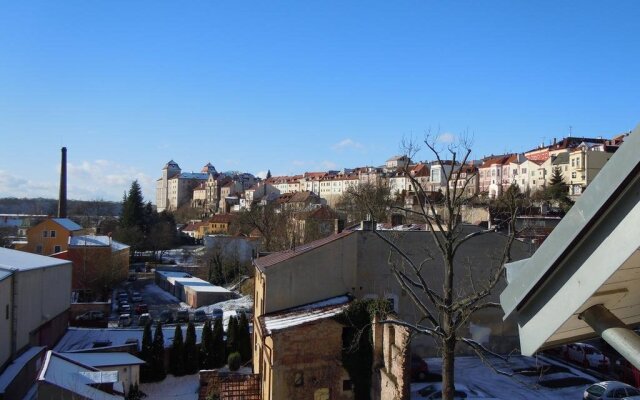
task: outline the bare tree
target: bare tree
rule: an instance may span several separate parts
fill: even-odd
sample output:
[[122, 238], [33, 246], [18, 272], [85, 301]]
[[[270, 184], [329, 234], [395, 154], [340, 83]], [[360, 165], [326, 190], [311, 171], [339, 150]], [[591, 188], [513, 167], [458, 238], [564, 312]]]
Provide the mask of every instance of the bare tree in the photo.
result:
[[[463, 343], [483, 358], [491, 351], [482, 344], [463, 336], [463, 328], [467, 326], [472, 315], [487, 308], [500, 307], [497, 303], [489, 301], [489, 297], [504, 275], [504, 266], [510, 259], [510, 254], [515, 232], [514, 219], [517, 207], [510, 205], [511, 217], [505, 223], [510, 225], [512, 234], [506, 238], [504, 247], [489, 265], [483, 265], [483, 278], [473, 277], [470, 265], [473, 261], [458, 255], [462, 245], [480, 236], [495, 231], [491, 229], [465, 229], [461, 221], [464, 206], [471, 202], [474, 196], [467, 188], [478, 178], [475, 172], [461, 173], [461, 166], [467, 165], [471, 152], [470, 141], [463, 137], [453, 144], [440, 145], [438, 139], [428, 135], [423, 142], [442, 172], [443, 182], [439, 189], [443, 195], [433, 196], [434, 187], [424, 187], [423, 183], [413, 176], [409, 166], [405, 171], [419, 200], [413, 207], [394, 206], [394, 208], [422, 221], [430, 232], [430, 237], [438, 251], [424, 260], [414, 260], [412, 249], [406, 249], [391, 235], [378, 231], [377, 235], [390, 246], [389, 264], [393, 275], [415, 304], [421, 318], [418, 322], [389, 319], [381, 322], [396, 324], [409, 328], [414, 335], [426, 335], [431, 336], [442, 353], [443, 399], [454, 399], [454, 355], [458, 344]], [[434, 272], [425, 266], [434, 260], [438, 260], [443, 279], [441, 287], [436, 287], [430, 278]], [[404, 142], [403, 146], [407, 156], [414, 158], [419, 150], [416, 142]]]

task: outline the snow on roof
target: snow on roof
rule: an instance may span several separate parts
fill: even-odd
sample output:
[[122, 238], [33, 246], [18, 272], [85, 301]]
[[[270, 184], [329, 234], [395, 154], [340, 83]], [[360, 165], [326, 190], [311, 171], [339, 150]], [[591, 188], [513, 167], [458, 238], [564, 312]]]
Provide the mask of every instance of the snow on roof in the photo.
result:
[[146, 362], [129, 353], [123, 352], [116, 352], [96, 353], [92, 352], [86, 353], [71, 352], [69, 353], [62, 353], [60, 354], [69, 359], [89, 366], [96, 367], [119, 366], [144, 364]]
[[11, 270], [20, 270], [22, 271], [41, 268], [60, 266], [70, 264], [70, 261], [30, 253], [21, 251], [3, 248], [0, 248], [0, 268]]
[[267, 314], [259, 317], [264, 331], [268, 335], [272, 334], [273, 332], [332, 317], [341, 314], [349, 305], [351, 299], [348, 295], [344, 295], [292, 308], [274, 313]]
[[0, 281], [1, 281], [8, 277], [12, 274], [12, 271], [7, 269], [0, 268]]
[[69, 245], [72, 246], [102, 247], [111, 245], [112, 249], [115, 251], [123, 250], [130, 247], [128, 245], [118, 242], [106, 235], [83, 235], [79, 236], [73, 236], [69, 237]]
[[23, 369], [27, 363], [35, 357], [46, 349], [45, 347], [32, 347], [22, 354], [11, 363], [6, 368], [2, 374], [0, 374], [0, 397], [2, 397], [2, 393], [5, 393], [7, 386], [14, 381], [14, 380]]
[[[54, 348], [55, 352], [67, 352], [94, 349], [95, 344], [103, 344], [107, 343], [107, 346], [121, 346], [131, 343], [131, 340], [137, 340], [139, 351], [142, 340], [143, 332], [142, 328], [125, 329], [109, 328], [98, 329], [84, 328], [74, 328], [70, 327]], [[171, 346], [175, 330], [175, 326], [163, 327], [164, 344], [166, 348]], [[202, 331], [202, 326], [196, 326], [196, 342], [199, 343]], [[186, 325], [182, 326], [183, 333], [183, 337], [186, 337]]]
[[191, 285], [186, 285], [188, 289], [194, 292], [199, 292], [220, 293], [228, 293], [232, 292], [223, 287], [211, 285], [212, 284], [197, 286]]
[[182, 278], [188, 278], [192, 277], [189, 273], [178, 271], [166, 271], [156, 270], [156, 273], [162, 275], [165, 279], [181, 277]]
[[75, 231], [83, 229], [80, 225], [67, 218], [53, 218], [52, 220], [66, 229], [70, 231]]
[[[116, 394], [110, 394], [90, 385], [98, 383], [113, 383], [117, 382], [117, 371], [100, 371], [95, 368], [72, 361], [52, 351], [48, 351], [43, 367], [38, 377], [38, 381], [43, 381], [67, 390], [86, 398], [101, 400], [123, 399], [123, 397]], [[118, 389], [123, 390], [121, 383]]]

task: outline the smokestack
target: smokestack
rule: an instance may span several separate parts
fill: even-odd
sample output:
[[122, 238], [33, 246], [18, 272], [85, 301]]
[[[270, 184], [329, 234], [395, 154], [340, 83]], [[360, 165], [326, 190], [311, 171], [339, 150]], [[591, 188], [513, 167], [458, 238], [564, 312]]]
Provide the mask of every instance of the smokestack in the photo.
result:
[[66, 154], [67, 150], [66, 147], [62, 147], [61, 152], [61, 161], [60, 182], [59, 195], [58, 214], [58, 218], [67, 218], [67, 167], [66, 169], [67, 159]]

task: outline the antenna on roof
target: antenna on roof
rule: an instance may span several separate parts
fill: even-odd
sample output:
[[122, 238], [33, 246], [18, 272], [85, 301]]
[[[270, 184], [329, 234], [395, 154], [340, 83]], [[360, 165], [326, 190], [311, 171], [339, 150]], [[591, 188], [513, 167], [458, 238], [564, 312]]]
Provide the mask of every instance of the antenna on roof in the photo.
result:
[[570, 124], [569, 129], [569, 137], [572, 137], [572, 127]]

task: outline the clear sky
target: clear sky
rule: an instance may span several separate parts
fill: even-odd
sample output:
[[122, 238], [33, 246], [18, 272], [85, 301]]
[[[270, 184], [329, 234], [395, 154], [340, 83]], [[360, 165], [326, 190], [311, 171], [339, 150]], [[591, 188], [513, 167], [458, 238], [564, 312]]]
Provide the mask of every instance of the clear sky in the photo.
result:
[[140, 180], [146, 200], [155, 201], [154, 186], [164, 164], [172, 158], [186, 171], [195, 171], [210, 161], [219, 171], [240, 170], [257, 174], [270, 169], [274, 175], [380, 164], [398, 152], [402, 137], [422, 138], [427, 130], [453, 137], [467, 131], [474, 136], [474, 157], [510, 151], [523, 151], [569, 134], [570, 125], [574, 136], [612, 136], [633, 129], [640, 120], [640, 37], [638, 1], [378, 1], [56, 1], [0, 0], [0, 196], [57, 197], [60, 147], [69, 147], [69, 198], [119, 200], [134, 178]]

